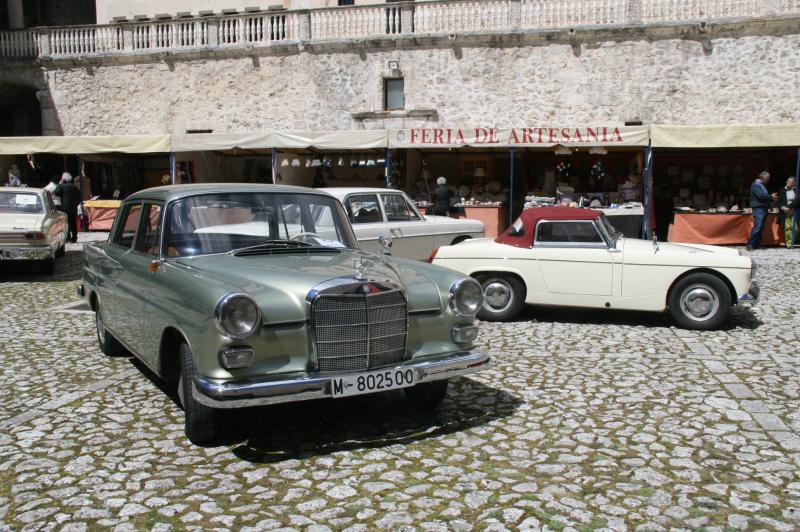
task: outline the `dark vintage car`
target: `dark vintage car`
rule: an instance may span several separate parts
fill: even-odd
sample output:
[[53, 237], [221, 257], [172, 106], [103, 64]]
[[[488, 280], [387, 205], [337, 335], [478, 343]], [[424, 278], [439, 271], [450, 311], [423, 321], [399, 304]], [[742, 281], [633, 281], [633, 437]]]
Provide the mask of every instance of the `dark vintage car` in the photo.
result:
[[472, 349], [478, 331], [473, 321], [482, 303], [479, 283], [456, 272], [424, 263], [360, 251], [341, 202], [324, 192], [287, 186], [216, 184], [160, 187], [139, 192], [123, 201], [107, 242], [87, 245], [81, 293], [95, 312], [98, 338], [102, 351], [113, 355], [125, 347], [163, 379], [176, 381], [185, 412], [186, 435], [195, 443], [212, 442], [218, 435], [220, 413], [227, 409], [321, 398], [336, 398], [402, 388], [414, 408], [435, 410], [444, 399], [449, 378], [487, 368], [489, 357]]

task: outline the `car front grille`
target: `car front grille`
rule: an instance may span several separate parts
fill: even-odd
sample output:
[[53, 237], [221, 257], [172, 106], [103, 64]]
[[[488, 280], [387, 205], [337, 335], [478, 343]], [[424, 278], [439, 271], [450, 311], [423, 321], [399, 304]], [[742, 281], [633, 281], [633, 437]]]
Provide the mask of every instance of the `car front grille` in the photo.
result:
[[407, 313], [405, 296], [399, 289], [373, 294], [319, 295], [312, 304], [312, 322], [318, 367], [321, 372], [358, 371], [381, 367], [400, 362], [404, 359], [406, 348]]

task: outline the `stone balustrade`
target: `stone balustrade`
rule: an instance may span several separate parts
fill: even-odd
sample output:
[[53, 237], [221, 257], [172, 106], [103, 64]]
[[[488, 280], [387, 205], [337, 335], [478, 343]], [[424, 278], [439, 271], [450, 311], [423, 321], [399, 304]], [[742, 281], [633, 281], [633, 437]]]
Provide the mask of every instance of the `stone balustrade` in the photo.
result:
[[800, 15], [800, 0], [467, 0], [455, 2], [440, 1], [399, 3], [293, 11], [280, 11], [103, 25], [64, 27], [50, 27], [0, 32], [0, 58], [69, 58], [90, 55], [119, 55], [131, 53], [154, 53], [214, 48], [268, 46], [274, 43], [328, 41], [369, 38], [383, 38], [415, 34], [424, 35], [453, 35], [466, 33], [556, 30], [570, 28], [647, 25]]

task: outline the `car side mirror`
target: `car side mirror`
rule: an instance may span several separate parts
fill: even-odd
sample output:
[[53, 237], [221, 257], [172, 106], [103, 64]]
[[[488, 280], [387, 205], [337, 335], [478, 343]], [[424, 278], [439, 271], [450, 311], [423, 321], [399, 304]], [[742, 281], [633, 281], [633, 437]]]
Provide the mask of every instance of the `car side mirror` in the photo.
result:
[[386, 255], [391, 255], [392, 237], [384, 235], [378, 236], [378, 244], [380, 247], [379, 253]]

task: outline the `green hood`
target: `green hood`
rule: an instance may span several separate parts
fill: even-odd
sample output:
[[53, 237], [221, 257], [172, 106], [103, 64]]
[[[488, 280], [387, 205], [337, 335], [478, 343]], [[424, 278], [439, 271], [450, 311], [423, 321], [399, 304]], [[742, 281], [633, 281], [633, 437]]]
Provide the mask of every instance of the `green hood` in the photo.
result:
[[[335, 278], [355, 276], [357, 272], [354, 264], [360, 256], [371, 265], [363, 272], [366, 279], [374, 281], [387, 281], [399, 285], [406, 291], [409, 311], [433, 310], [442, 308], [440, 292], [431, 275], [426, 275], [422, 270], [429, 268], [433, 274], [442, 272], [440, 268], [421, 263], [410, 263], [356, 250], [347, 250], [339, 252], [301, 252], [268, 254], [251, 256], [209, 255], [177, 259], [176, 263], [191, 270], [196, 274], [230, 286], [231, 290], [244, 293], [254, 298], [260, 305], [267, 322], [278, 322], [304, 320], [308, 318], [306, 296], [311, 289], [322, 282]], [[446, 295], [449, 285], [442, 289]]]

